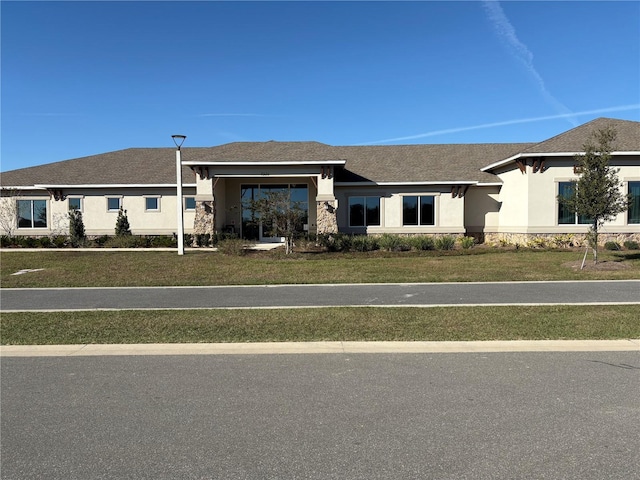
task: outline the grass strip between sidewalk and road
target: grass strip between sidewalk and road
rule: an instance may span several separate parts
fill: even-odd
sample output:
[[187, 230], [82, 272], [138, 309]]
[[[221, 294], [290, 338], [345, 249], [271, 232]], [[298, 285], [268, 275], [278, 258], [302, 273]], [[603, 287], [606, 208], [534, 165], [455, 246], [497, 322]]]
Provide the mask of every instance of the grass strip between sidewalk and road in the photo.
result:
[[625, 306], [514, 306], [407, 308], [346, 307], [330, 308], [246, 310], [192, 310], [41, 312], [3, 313], [0, 319], [0, 344], [7, 345], [120, 344], [143, 343], [188, 343], [318, 341], [439, 341], [599, 339], [640, 338], [640, 318], [638, 305]]

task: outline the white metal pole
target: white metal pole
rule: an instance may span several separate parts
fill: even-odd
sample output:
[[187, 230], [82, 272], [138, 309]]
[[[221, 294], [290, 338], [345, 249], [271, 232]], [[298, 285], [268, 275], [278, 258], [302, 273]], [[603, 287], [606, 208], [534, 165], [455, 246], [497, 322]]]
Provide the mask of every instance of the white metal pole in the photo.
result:
[[176, 203], [177, 215], [177, 235], [178, 255], [184, 255], [184, 219], [183, 210], [182, 177], [181, 151], [179, 146], [176, 151], [176, 165], [177, 187]]

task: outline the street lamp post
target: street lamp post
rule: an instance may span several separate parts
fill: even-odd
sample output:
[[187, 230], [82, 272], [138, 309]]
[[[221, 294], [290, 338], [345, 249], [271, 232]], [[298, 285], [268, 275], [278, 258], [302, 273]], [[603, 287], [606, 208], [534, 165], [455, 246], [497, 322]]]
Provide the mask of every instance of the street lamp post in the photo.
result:
[[182, 174], [181, 151], [181, 147], [187, 137], [183, 135], [172, 135], [172, 138], [177, 148], [176, 153], [176, 166], [177, 188], [176, 198], [177, 220], [177, 235], [178, 255], [184, 255], [184, 220], [182, 194]]

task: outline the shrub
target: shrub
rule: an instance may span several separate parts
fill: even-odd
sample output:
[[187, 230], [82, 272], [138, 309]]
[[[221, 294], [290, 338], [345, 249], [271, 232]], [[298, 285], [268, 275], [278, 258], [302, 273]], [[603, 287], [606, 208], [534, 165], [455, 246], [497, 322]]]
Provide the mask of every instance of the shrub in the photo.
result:
[[626, 249], [631, 250], [639, 250], [640, 248], [638, 242], [630, 240], [628, 240], [623, 243], [623, 244]]
[[379, 237], [378, 241], [381, 249], [388, 251], [392, 251], [399, 245], [400, 241], [398, 236], [386, 233]]
[[341, 233], [334, 233], [332, 234], [322, 234], [318, 235], [318, 243], [329, 251], [332, 252], [339, 252], [348, 251], [351, 247], [351, 243], [352, 237], [348, 235]]
[[52, 246], [52, 243], [50, 238], [48, 237], [41, 237], [37, 239], [37, 246], [43, 248], [48, 248]]
[[448, 235], [438, 237], [435, 241], [435, 245], [436, 249], [441, 250], [454, 250], [456, 240], [455, 237]]
[[532, 249], [539, 248], [543, 249], [547, 247], [547, 243], [545, 239], [541, 237], [534, 237], [527, 242], [527, 247], [532, 248]]
[[82, 213], [78, 210], [73, 210], [69, 212], [69, 230], [70, 242], [73, 247], [77, 247], [84, 246], [86, 242], [86, 238], [85, 227], [83, 222]]
[[558, 248], [567, 248], [571, 246], [573, 246], [573, 237], [575, 237], [571, 234], [565, 234], [561, 235], [558, 235], [554, 236], [552, 241], [554, 245]]
[[420, 250], [424, 251], [428, 250], [432, 250], [435, 248], [434, 241], [433, 237], [424, 235], [416, 236], [410, 238], [409, 240], [411, 244], [416, 250]]
[[619, 244], [617, 242], [613, 241], [607, 241], [604, 246], [605, 249], [608, 250], [621, 250], [621, 248]]
[[171, 236], [155, 236], [147, 239], [149, 247], [166, 248], [177, 248], [177, 242], [175, 238]]
[[462, 248], [466, 250], [472, 248], [475, 244], [475, 239], [472, 237], [466, 236], [461, 238], [460, 239], [460, 243]]
[[230, 238], [219, 241], [217, 245], [218, 251], [225, 255], [236, 256], [243, 256], [246, 252], [245, 247], [245, 243], [242, 239], [236, 238]]
[[106, 248], [135, 248], [146, 247], [147, 243], [146, 239], [142, 237], [130, 235], [119, 235], [121, 236], [110, 237], [105, 241], [104, 246]]
[[120, 208], [118, 212], [118, 216], [116, 222], [115, 232], [116, 236], [127, 236], [131, 235], [130, 224], [129, 226], [128, 218], [126, 214], [126, 210]]
[[52, 237], [51, 236], [51, 240], [52, 246], [53, 246], [57, 248], [63, 248], [67, 246], [69, 241], [68, 237], [64, 235], [56, 235]]
[[205, 247], [209, 246], [211, 238], [211, 235], [207, 233], [208, 234], [196, 234], [195, 237], [195, 246], [204, 247]]
[[366, 235], [356, 235], [351, 238], [351, 249], [355, 251], [363, 252], [372, 251], [379, 249], [377, 238]]

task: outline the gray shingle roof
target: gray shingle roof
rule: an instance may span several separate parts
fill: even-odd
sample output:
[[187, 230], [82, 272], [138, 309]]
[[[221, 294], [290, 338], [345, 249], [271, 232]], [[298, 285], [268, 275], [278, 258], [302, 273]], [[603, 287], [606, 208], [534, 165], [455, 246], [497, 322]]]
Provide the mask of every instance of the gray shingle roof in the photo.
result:
[[[175, 158], [175, 148], [131, 148], [107, 153], [3, 172], [0, 178], [0, 184], [5, 187], [43, 185], [90, 185], [101, 184], [105, 185], [128, 184], [176, 184]], [[195, 183], [195, 176], [189, 167], [183, 167], [183, 183]], [[183, 147], [183, 158], [192, 150], [200, 150], [197, 148], [188, 149]]]
[[[342, 160], [346, 162], [345, 168], [336, 172], [336, 181], [409, 182], [497, 182], [497, 177], [480, 169], [509, 158], [520, 153], [580, 152], [593, 131], [610, 125], [618, 132], [616, 151], [640, 151], [640, 122], [600, 118], [540, 143], [412, 145], [366, 146], [332, 146], [316, 142], [236, 142], [213, 147], [182, 148], [182, 159], [186, 162], [266, 162], [289, 161], [310, 162]], [[0, 184], [5, 187], [40, 185], [58, 185], [175, 184], [175, 148], [132, 148], [113, 152], [5, 172], [0, 177]], [[194, 173], [187, 167], [183, 168], [184, 183], [194, 183]]]
[[617, 138], [613, 146], [615, 151], [636, 152], [640, 151], [640, 122], [621, 120], [601, 117], [537, 144], [527, 149], [524, 153], [580, 152], [584, 150], [584, 146], [595, 131], [609, 127], [614, 128], [617, 134]]

